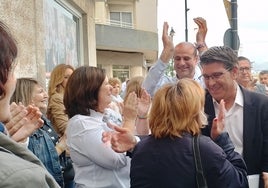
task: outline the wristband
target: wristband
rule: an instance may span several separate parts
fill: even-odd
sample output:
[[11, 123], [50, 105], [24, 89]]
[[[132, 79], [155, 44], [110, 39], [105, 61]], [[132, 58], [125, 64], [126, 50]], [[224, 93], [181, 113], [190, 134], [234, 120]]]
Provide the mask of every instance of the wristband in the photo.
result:
[[147, 119], [148, 118], [148, 114], [147, 114], [143, 116], [137, 115], [138, 120], [139, 119]]
[[200, 44], [196, 43], [195, 42], [195, 46], [198, 51], [200, 49], [206, 47], [206, 44], [204, 43], [198, 43]]

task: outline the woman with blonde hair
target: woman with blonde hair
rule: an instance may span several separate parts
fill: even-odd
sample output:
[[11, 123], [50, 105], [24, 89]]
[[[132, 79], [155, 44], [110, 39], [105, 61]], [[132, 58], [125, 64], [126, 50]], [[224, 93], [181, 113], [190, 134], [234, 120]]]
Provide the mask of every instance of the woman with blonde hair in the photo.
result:
[[[211, 134], [211, 138], [201, 135], [201, 129], [206, 122], [206, 117], [204, 113], [205, 92], [201, 86], [194, 80], [185, 78], [180, 80], [175, 84], [168, 84], [159, 89], [154, 96], [149, 117], [149, 123], [152, 134], [144, 138], [137, 144], [132, 152], [131, 169], [130, 173], [131, 183], [131, 188], [148, 187], [146, 188], [163, 187], [180, 187], [195, 188], [199, 187], [197, 181], [198, 180], [196, 167], [194, 154], [196, 151], [193, 146], [195, 137], [199, 141], [200, 161], [203, 171], [203, 175], [208, 188], [225, 188], [229, 187], [244, 188], [248, 187], [247, 172], [246, 166], [241, 156], [234, 151], [234, 146], [229, 137], [228, 133], [223, 131], [224, 127], [224, 101], [222, 100], [220, 104], [219, 115], [217, 119], [214, 119]], [[115, 127], [115, 129], [119, 133], [114, 133], [111, 140], [112, 148], [119, 152], [131, 148], [127, 146], [135, 145], [129, 131], [125, 128]]]
[[[147, 99], [144, 101], [147, 101], [147, 108], [138, 108], [138, 112], [137, 117], [135, 122], [135, 126], [136, 134], [139, 135], [148, 135], [150, 131], [149, 128], [148, 114], [151, 103], [151, 100], [147, 100]], [[147, 96], [144, 94], [145, 90], [146, 89], [142, 88], [142, 83], [144, 79], [145, 78], [141, 76], [137, 76], [132, 78], [128, 81], [128, 82], [126, 87], [124, 100], [126, 100], [128, 97], [130, 93], [135, 92], [138, 98], [139, 98], [142, 100], [144, 100], [144, 98], [142, 97]], [[147, 97], [151, 98], [150, 97], [149, 94]]]
[[28, 145], [28, 149], [33, 152], [33, 154], [37, 156], [42, 162], [46, 168], [55, 179], [62, 188], [64, 184], [63, 182], [63, 178], [59, 155], [66, 149], [66, 141], [63, 139], [59, 140], [57, 133], [54, 130], [49, 120], [43, 115], [46, 113], [48, 96], [46, 91], [43, 88], [38, 82], [38, 81], [32, 78], [18, 78], [17, 81], [15, 91], [12, 96], [11, 101], [17, 103], [21, 102], [24, 106], [32, 105], [36, 106], [43, 114], [42, 116], [43, 124], [39, 129], [34, 132], [29, 136]]
[[107, 115], [107, 116], [109, 116], [108, 120], [109, 119], [117, 119], [120, 121], [115, 121], [117, 124], [122, 122], [121, 118], [119, 116], [123, 115], [122, 114], [122, 108], [123, 100], [119, 94], [120, 94], [121, 90], [121, 80], [119, 78], [115, 77], [113, 78], [109, 78], [108, 82], [112, 87], [112, 100], [109, 106], [112, 110], [111, 112], [108, 108]]
[[54, 127], [56, 132], [61, 136], [63, 135], [67, 125], [68, 117], [65, 112], [65, 108], [63, 104], [63, 98], [64, 92], [68, 79], [72, 73], [73, 73], [74, 69], [71, 65], [63, 64], [58, 64], [52, 71], [50, 77], [48, 88], [48, 92], [49, 98], [48, 105], [47, 116], [50, 120], [52, 123]]
[[[63, 99], [66, 85], [68, 80], [72, 73], [73, 73], [74, 69], [71, 65], [63, 64], [59, 64], [53, 69], [51, 73], [50, 78], [48, 89], [49, 100], [48, 101], [47, 117], [51, 122], [54, 127], [55, 130], [59, 136], [60, 137], [66, 137], [65, 132], [67, 125], [68, 120], [69, 120], [68, 116], [65, 112], [65, 108], [63, 103]], [[67, 147], [65, 154], [66, 155], [64, 159], [65, 160], [64, 167], [65, 170], [64, 173], [65, 188], [73, 188], [74, 186], [74, 180], [73, 182], [74, 175], [74, 171], [72, 165], [72, 161], [69, 155], [69, 151]]]
[[113, 78], [109, 78], [109, 81], [108, 81], [111, 86], [113, 87], [112, 92], [112, 98], [114, 102], [123, 102], [123, 100], [120, 95], [122, 84], [121, 80], [119, 78], [115, 77]]
[[144, 77], [140, 76], [136, 76], [136, 77], [131, 78], [128, 82], [126, 86], [125, 97], [123, 98], [127, 98], [127, 97], [129, 94], [130, 93], [133, 91], [135, 91], [135, 92], [139, 98], [141, 96], [142, 88], [142, 84], [144, 80]]
[[[131, 187], [142, 187], [139, 185], [147, 185], [143, 187], [178, 187], [197, 188], [196, 171], [193, 147], [193, 137], [199, 135], [199, 143], [201, 159], [204, 174], [208, 187], [214, 188], [215, 187], [221, 188], [232, 187], [240, 188], [248, 186], [246, 168], [245, 164], [241, 156], [234, 151], [234, 147], [227, 133], [223, 132], [223, 114], [214, 123], [215, 127], [218, 131], [211, 134], [213, 141], [208, 137], [200, 135], [202, 126], [207, 123], [204, 113], [205, 92], [201, 86], [195, 81], [191, 79], [182, 79], [175, 84], [169, 84], [159, 89], [156, 93], [154, 97], [150, 113], [149, 125], [151, 130], [151, 135], [139, 142], [132, 153], [131, 170]], [[222, 100], [221, 107], [221, 113], [223, 113], [224, 102]], [[218, 128], [215, 124], [218, 121]]]

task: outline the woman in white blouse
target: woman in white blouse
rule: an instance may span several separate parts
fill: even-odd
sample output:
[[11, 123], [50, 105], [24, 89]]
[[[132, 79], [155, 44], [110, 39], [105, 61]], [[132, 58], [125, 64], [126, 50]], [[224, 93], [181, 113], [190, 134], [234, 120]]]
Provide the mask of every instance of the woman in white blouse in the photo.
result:
[[[102, 132], [112, 130], [103, 120], [105, 110], [111, 102], [112, 98], [112, 86], [108, 83], [108, 79], [103, 69], [87, 66], [82, 66], [75, 70], [69, 79], [65, 89], [64, 102], [66, 112], [70, 118], [67, 127], [67, 144], [70, 149], [70, 155], [74, 166], [76, 187], [91, 188], [123, 188], [130, 187], [129, 171], [130, 169], [130, 158], [124, 153], [117, 153], [112, 150], [110, 146], [102, 142]], [[138, 103], [137, 96], [133, 93], [132, 97], [125, 103], [124, 112], [123, 125], [126, 126], [135, 127], [135, 120], [137, 116], [137, 107]]]

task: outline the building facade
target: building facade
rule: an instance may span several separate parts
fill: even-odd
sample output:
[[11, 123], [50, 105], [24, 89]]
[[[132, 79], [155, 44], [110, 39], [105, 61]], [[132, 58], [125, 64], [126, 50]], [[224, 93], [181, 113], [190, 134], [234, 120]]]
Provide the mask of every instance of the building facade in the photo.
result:
[[134, 76], [145, 76], [150, 65], [151, 64], [156, 61], [158, 53], [157, 17], [157, 0], [98, 0], [95, 4], [96, 41], [97, 55], [97, 64], [107, 70], [107, 74], [111, 77], [119, 77], [122, 81], [126, 78], [130, 78]]
[[[18, 65], [15, 71], [17, 77], [34, 77], [46, 86], [51, 70], [58, 64], [64, 63], [73, 65], [75, 67], [83, 65], [99, 66], [106, 69], [109, 77], [121, 75], [126, 75], [121, 72], [128, 72], [128, 76], [139, 75], [145, 75], [147, 71], [147, 63], [156, 60], [158, 48], [156, 22], [157, 24], [156, 10], [157, 0], [61, 0], [0, 0], [0, 20], [6, 24], [15, 38], [17, 42], [19, 50], [19, 54], [16, 60]], [[153, 8], [152, 13], [151, 21], [147, 21], [147, 14], [142, 16], [148, 5]], [[120, 28], [118, 24], [128, 23]], [[143, 16], [144, 22], [141, 22]]]

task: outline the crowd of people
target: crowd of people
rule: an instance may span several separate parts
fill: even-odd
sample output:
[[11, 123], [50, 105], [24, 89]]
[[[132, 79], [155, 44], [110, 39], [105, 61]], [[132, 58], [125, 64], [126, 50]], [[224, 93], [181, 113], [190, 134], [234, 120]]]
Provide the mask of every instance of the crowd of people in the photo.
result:
[[[18, 51], [16, 43], [4, 23], [0, 21], [0, 102], [1, 106], [0, 117], [0, 172], [1, 176], [0, 187], [17, 187], [112, 188], [132, 188], [179, 187], [195, 188], [200, 186], [197, 176], [200, 172], [197, 168], [201, 162], [201, 172], [206, 187], [239, 188], [253, 187], [255, 182], [259, 188], [268, 188], [268, 71], [261, 71], [257, 80], [251, 75], [252, 63], [248, 58], [236, 54], [231, 48], [224, 46], [207, 47], [206, 43], [207, 25], [205, 18], [198, 17], [193, 20], [198, 26], [195, 43], [181, 42], [174, 46], [172, 36], [168, 34], [169, 26], [167, 22], [164, 23], [162, 36], [163, 50], [158, 60], [150, 69], [146, 77], [139, 76], [128, 79], [125, 83], [118, 78], [108, 78], [104, 69], [90, 66], [82, 66], [75, 68], [66, 64], [59, 64], [52, 70], [47, 91], [35, 78], [15, 78], [14, 72], [16, 65], [15, 61]], [[173, 57], [175, 76], [170, 78], [165, 74], [168, 64]], [[197, 145], [200, 151], [195, 150], [195, 139], [198, 139]], [[198, 153], [199, 160], [195, 157]]]

